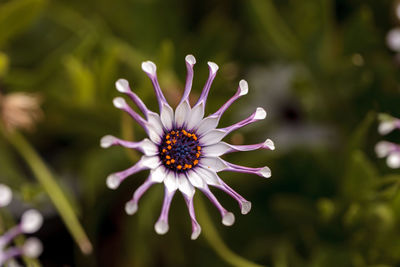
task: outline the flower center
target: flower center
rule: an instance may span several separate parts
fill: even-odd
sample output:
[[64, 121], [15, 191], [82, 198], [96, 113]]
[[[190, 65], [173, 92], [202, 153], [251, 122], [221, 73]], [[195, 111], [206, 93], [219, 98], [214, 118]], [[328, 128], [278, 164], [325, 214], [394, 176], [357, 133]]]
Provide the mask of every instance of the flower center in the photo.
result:
[[176, 172], [184, 172], [192, 168], [198, 164], [201, 153], [201, 147], [198, 140], [196, 134], [187, 131], [183, 129], [178, 130], [173, 130], [165, 134], [159, 147], [160, 158], [166, 168]]

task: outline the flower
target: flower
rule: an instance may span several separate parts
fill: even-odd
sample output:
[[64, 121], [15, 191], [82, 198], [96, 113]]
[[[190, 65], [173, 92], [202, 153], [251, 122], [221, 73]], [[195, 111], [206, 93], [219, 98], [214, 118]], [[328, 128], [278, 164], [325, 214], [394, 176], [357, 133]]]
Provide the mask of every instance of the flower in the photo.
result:
[[41, 99], [38, 95], [23, 93], [13, 93], [6, 95], [0, 95], [0, 119], [5, 126], [6, 130], [11, 131], [18, 129], [33, 130], [35, 127], [35, 123], [43, 117], [43, 113], [40, 107]]
[[[387, 165], [391, 168], [400, 168], [400, 145], [391, 142], [385, 141], [381, 141], [376, 144], [375, 149], [376, 153], [379, 158], [383, 158], [386, 157], [386, 161]], [[400, 119], [399, 119], [387, 114], [379, 114], [378, 118], [380, 122], [378, 126], [378, 131], [381, 135], [385, 135], [391, 132], [396, 129], [400, 129]]]
[[247, 118], [233, 125], [223, 128], [217, 128], [220, 118], [233, 102], [248, 92], [248, 85], [245, 80], [241, 80], [236, 93], [218, 110], [213, 114], [204, 118], [205, 106], [211, 85], [217, 73], [218, 67], [214, 62], [208, 62], [209, 70], [209, 77], [197, 102], [192, 108], [189, 103], [189, 95], [191, 90], [193, 78], [193, 67], [196, 61], [193, 55], [186, 56], [187, 77], [183, 96], [175, 111], [171, 108], [164, 96], [159, 85], [156, 72], [156, 65], [150, 61], [142, 62], [142, 68], [152, 82], [159, 105], [160, 115], [147, 109], [145, 105], [135, 93], [131, 91], [128, 81], [120, 78], [115, 84], [118, 91], [127, 95], [137, 106], [143, 114], [144, 118], [137, 113], [119, 96], [113, 100], [114, 106], [125, 111], [138, 123], [143, 127], [149, 137], [139, 142], [131, 142], [108, 135], [101, 138], [101, 147], [106, 148], [116, 145], [138, 150], [144, 154], [138, 162], [128, 169], [109, 175], [107, 179], [108, 188], [115, 189], [129, 176], [146, 169], [150, 169], [150, 174], [146, 181], [135, 191], [131, 200], [126, 203], [125, 209], [128, 214], [132, 215], [137, 211], [140, 198], [154, 183], [163, 183], [165, 188], [164, 200], [160, 217], [155, 225], [155, 231], [159, 234], [164, 234], [169, 230], [168, 215], [172, 199], [177, 190], [181, 191], [187, 205], [192, 224], [192, 239], [197, 239], [202, 229], [196, 219], [193, 203], [193, 198], [196, 188], [203, 192], [218, 209], [222, 217], [222, 223], [228, 226], [232, 225], [235, 219], [233, 214], [225, 209], [210, 190], [209, 185], [222, 190], [231, 196], [239, 203], [242, 214], [247, 214], [251, 208], [251, 203], [241, 196], [224, 182], [217, 173], [223, 171], [229, 171], [255, 174], [267, 178], [271, 176], [271, 172], [268, 167], [252, 168], [232, 164], [220, 158], [224, 154], [241, 151], [249, 151], [259, 149], [274, 150], [274, 143], [269, 139], [262, 143], [251, 145], [233, 145], [220, 141], [227, 135], [235, 130], [266, 117], [265, 109], [259, 107]]
[[[21, 234], [31, 234], [36, 232], [41, 226], [43, 222], [43, 217], [37, 210], [31, 209], [23, 213], [20, 223], [9, 230], [0, 236], [0, 266], [10, 261], [16, 257], [23, 255], [32, 258], [36, 258], [41, 254], [42, 250], [42, 244], [37, 238], [31, 237], [27, 239], [22, 247], [8, 247], [8, 244], [17, 236]], [[0, 207], [7, 206], [11, 201], [12, 197], [12, 193], [9, 187], [5, 186], [7, 185], [0, 184]]]

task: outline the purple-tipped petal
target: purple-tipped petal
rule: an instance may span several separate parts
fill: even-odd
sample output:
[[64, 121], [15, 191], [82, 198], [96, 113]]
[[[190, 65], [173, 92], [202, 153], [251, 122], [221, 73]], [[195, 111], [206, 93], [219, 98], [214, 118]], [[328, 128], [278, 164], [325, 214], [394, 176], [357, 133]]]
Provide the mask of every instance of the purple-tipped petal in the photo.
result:
[[196, 104], [197, 105], [201, 103], [202, 101], [204, 104], [206, 103], [209, 92], [210, 89], [213, 81], [216, 76], [219, 66], [213, 62], [208, 62], [209, 70], [209, 76], [207, 81], [199, 98]]
[[163, 205], [161, 213], [159, 218], [155, 225], [155, 230], [158, 234], [162, 235], [168, 232], [169, 228], [168, 222], [168, 218], [170, 206], [174, 195], [176, 191], [170, 191], [166, 186], [165, 188], [165, 192]]
[[108, 135], [106, 136], [105, 136], [101, 139], [100, 144], [102, 148], [107, 148], [111, 146], [115, 146], [117, 145], [122, 146], [128, 148], [135, 149], [143, 153], [148, 156], [152, 156], [158, 154], [158, 149], [156, 145], [151, 141], [147, 138], [139, 142], [134, 142], [123, 140], [113, 136], [109, 135]]
[[231, 126], [220, 129], [221, 130], [226, 132], [226, 134], [241, 128], [251, 123], [261, 120], [265, 119], [266, 115], [266, 111], [263, 108], [259, 107], [258, 107], [254, 113], [247, 118]]
[[224, 113], [236, 100], [242, 96], [247, 94], [248, 90], [248, 85], [246, 81], [245, 80], [241, 80], [239, 83], [239, 87], [238, 87], [237, 91], [234, 96], [229, 99], [224, 105], [222, 105], [220, 109], [210, 116], [216, 116], [221, 117]]
[[259, 176], [267, 178], [271, 177], [271, 171], [268, 166], [256, 168], [246, 167], [230, 163], [223, 160], [222, 161], [228, 166], [223, 170], [225, 171], [229, 171], [243, 173], [255, 174]]
[[115, 84], [118, 91], [125, 94], [129, 96], [130, 99], [134, 102], [144, 115], [146, 119], [148, 119], [147, 118], [149, 111], [146, 106], [140, 98], [133, 92], [132, 91], [129, 85], [129, 82], [125, 79], [119, 79]]
[[251, 145], [232, 145], [224, 142], [220, 142], [216, 144], [204, 147], [202, 151], [204, 156], [215, 157], [216, 157], [230, 153], [235, 152], [247, 151], [251, 151], [259, 149], [263, 149], [274, 150], [275, 148], [273, 141], [269, 139], [268, 138], [265, 142], [257, 144]]
[[160, 111], [162, 110], [162, 106], [163, 104], [167, 104], [168, 105], [166, 100], [163, 94], [158, 81], [156, 70], [157, 69], [155, 64], [154, 63], [150, 61], [147, 61], [142, 63], [142, 70], [147, 74], [151, 81], [153, 85], [155, 92], [159, 105]]
[[219, 202], [213, 193], [209, 190], [208, 186], [204, 186], [206, 187], [200, 189], [209, 199], [219, 211], [221, 215], [222, 219], [222, 223], [227, 226], [232, 226], [235, 220], [235, 219], [234, 215], [230, 212], [227, 211]]
[[107, 185], [110, 189], [114, 189], [118, 188], [121, 183], [128, 177], [136, 173], [146, 169], [151, 169], [153, 162], [151, 162], [151, 165], [147, 165], [147, 162], [149, 162], [149, 158], [157, 158], [158, 161], [158, 157], [152, 157], [142, 156], [142, 158], [134, 165], [126, 170], [115, 173], [112, 174], [107, 177]]
[[143, 195], [155, 182], [149, 177], [142, 185], [137, 188], [133, 195], [132, 199], [126, 203], [125, 208], [126, 213], [130, 215], [132, 215], [137, 212], [138, 207], [138, 203], [140, 199]]
[[122, 110], [126, 112], [140, 125], [146, 130], [147, 130], [146, 125], [146, 121], [137, 113], [127, 104], [124, 98], [120, 97], [116, 97], [115, 99], [114, 97], [113, 103], [115, 107]]
[[0, 237], [0, 251], [8, 244], [17, 236], [21, 234], [22, 234], [22, 230], [20, 226], [18, 225], [10, 229], [5, 233], [1, 236]]
[[184, 197], [186, 204], [188, 208], [189, 214], [191, 219], [192, 227], [192, 232], [191, 239], [193, 240], [197, 239], [201, 232], [201, 228], [198, 222], [197, 221], [194, 208], [193, 201], [193, 197], [189, 197], [184, 195]]
[[186, 63], [187, 73], [186, 83], [185, 86], [184, 93], [180, 102], [181, 103], [185, 101], [188, 101], [189, 103], [189, 97], [192, 86], [193, 78], [194, 74], [193, 69], [194, 64], [196, 64], [196, 60], [194, 56], [192, 55], [187, 55], [185, 59]]
[[228, 194], [237, 201], [241, 209], [241, 213], [244, 215], [251, 211], [251, 202], [247, 200], [229, 186], [221, 179], [219, 179], [219, 184], [221, 184], [214, 187], [216, 187]]

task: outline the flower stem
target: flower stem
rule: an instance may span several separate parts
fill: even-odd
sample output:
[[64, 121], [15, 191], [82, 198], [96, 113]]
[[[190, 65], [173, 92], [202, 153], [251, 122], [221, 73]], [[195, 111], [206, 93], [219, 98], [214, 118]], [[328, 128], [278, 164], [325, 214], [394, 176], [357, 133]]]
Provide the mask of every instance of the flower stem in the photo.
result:
[[78, 219], [71, 205], [49, 169], [38, 154], [25, 138], [18, 132], [14, 132], [11, 134], [7, 135], [10, 142], [16, 149], [29, 166], [34, 174], [45, 190], [58, 211], [66, 226], [84, 254], [90, 254], [92, 251], [92, 245]]
[[204, 236], [210, 245], [221, 258], [227, 263], [233, 266], [238, 267], [262, 267], [264, 266], [252, 262], [236, 254], [228, 248], [222, 239], [218, 234], [217, 230], [216, 230], [208, 213], [204, 204], [203, 199], [198, 198], [197, 205], [196, 209], [198, 213], [198, 219], [202, 227], [202, 231]]

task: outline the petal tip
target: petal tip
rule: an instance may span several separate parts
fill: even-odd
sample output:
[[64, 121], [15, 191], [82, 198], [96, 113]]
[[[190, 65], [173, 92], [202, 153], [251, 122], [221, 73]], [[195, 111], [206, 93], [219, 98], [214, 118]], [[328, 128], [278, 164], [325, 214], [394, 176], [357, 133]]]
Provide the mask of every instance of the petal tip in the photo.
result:
[[218, 71], [219, 67], [216, 63], [208, 61], [210, 62], [207, 63], [209, 67], [211, 72], [213, 73], [211, 74], [214, 74]]
[[143, 71], [150, 75], [155, 75], [156, 73], [156, 69], [157, 69], [155, 64], [151, 61], [146, 61], [144, 62], [143, 62], [141, 66]]
[[127, 202], [125, 206], [125, 210], [128, 215], [132, 215], [136, 213], [138, 209], [138, 206], [136, 202], [130, 201], [128, 202]]
[[125, 79], [118, 79], [115, 84], [116, 87], [119, 92], [124, 93], [129, 92], [130, 90], [129, 86], [129, 82]]
[[396, 153], [391, 153], [387, 158], [387, 165], [391, 168], [395, 169], [400, 168], [400, 152], [394, 152]]
[[190, 54], [185, 57], [185, 61], [192, 66], [195, 64], [196, 64], [196, 60], [194, 56]]
[[120, 109], [125, 108], [127, 104], [124, 98], [120, 97], [117, 97], [113, 99], [113, 104], [116, 108]]
[[248, 92], [248, 85], [247, 81], [243, 80], [242, 80], [239, 82], [240, 96], [246, 95]]
[[266, 166], [267, 167], [263, 167], [259, 172], [261, 175], [262, 176], [266, 178], [270, 178], [271, 176], [271, 172], [270, 168]]
[[114, 141], [115, 141], [115, 137], [110, 135], [105, 135], [107, 136], [102, 137], [100, 141], [100, 146], [103, 148], [108, 148], [113, 145]]
[[270, 139], [267, 139], [264, 143], [264, 147], [269, 149], [271, 150], [275, 150], [275, 146], [274, 142]]
[[11, 189], [7, 186], [3, 184], [0, 184], [0, 207], [2, 207], [6, 206], [11, 202], [12, 198], [12, 193]]
[[385, 141], [379, 141], [375, 146], [375, 151], [378, 157], [381, 158], [385, 157], [389, 154], [391, 145], [389, 142]]
[[228, 226], [229, 226], [233, 225], [235, 221], [235, 217], [233, 213], [229, 212], [227, 212], [223, 217], [222, 221], [223, 225]]
[[39, 239], [35, 238], [28, 238], [23, 246], [23, 254], [31, 258], [35, 258], [39, 256], [42, 253], [43, 249], [42, 243], [41, 243]]
[[248, 214], [250, 211], [252, 207], [252, 203], [249, 201], [243, 201], [241, 204], [241, 213], [244, 215]]
[[263, 108], [259, 107], [256, 110], [254, 118], [256, 120], [260, 120], [265, 119], [267, 114], [266, 112]]
[[106, 182], [107, 186], [109, 189], [113, 189], [114, 190], [118, 188], [120, 184], [120, 180], [118, 176], [116, 174], [112, 174], [108, 176]]
[[20, 226], [22, 232], [27, 233], [33, 233], [37, 231], [42, 226], [43, 222], [43, 218], [42, 215], [36, 210], [32, 209], [27, 211], [22, 215]]
[[201, 232], [201, 227], [199, 226], [198, 225], [197, 229], [192, 232], [191, 236], [191, 240], [196, 240], [199, 236]]
[[169, 227], [168, 223], [162, 220], [161, 220], [157, 222], [154, 227], [157, 234], [162, 235], [166, 234], [168, 232], [169, 228]]

